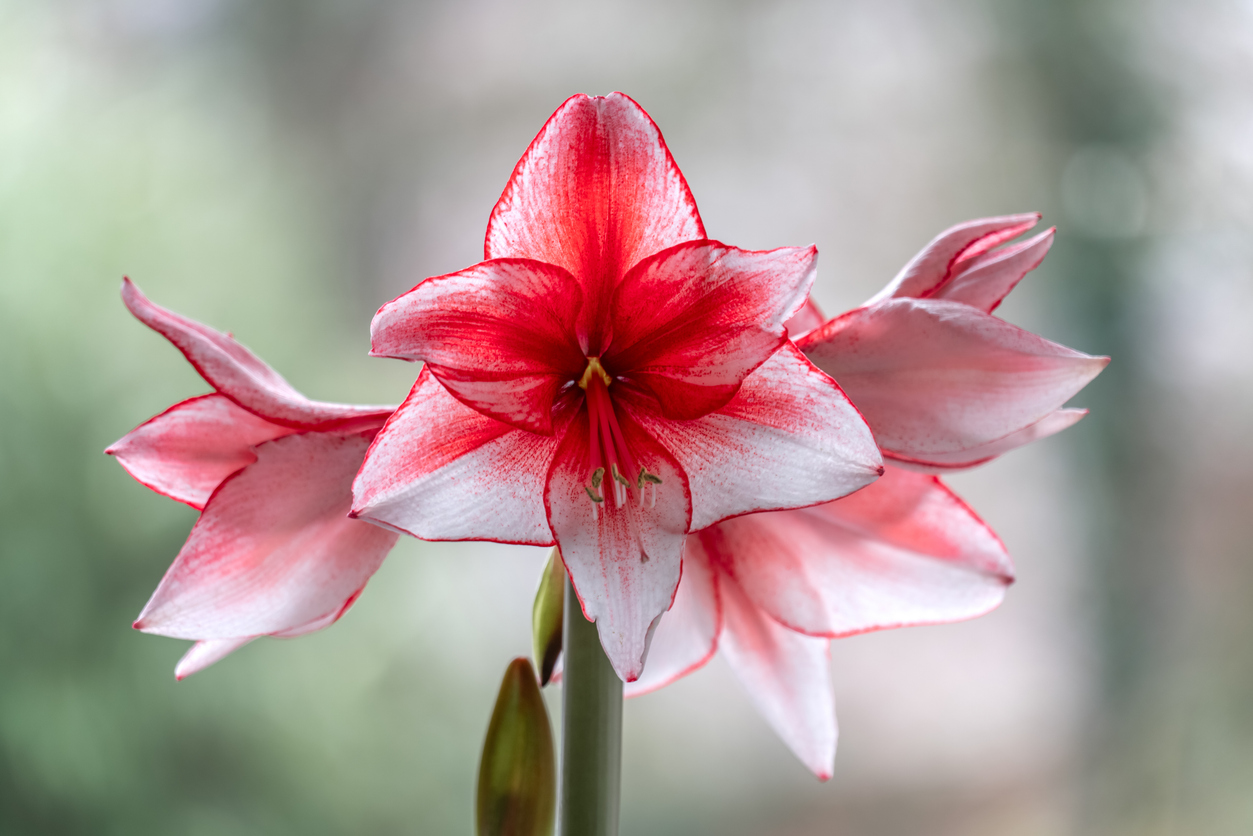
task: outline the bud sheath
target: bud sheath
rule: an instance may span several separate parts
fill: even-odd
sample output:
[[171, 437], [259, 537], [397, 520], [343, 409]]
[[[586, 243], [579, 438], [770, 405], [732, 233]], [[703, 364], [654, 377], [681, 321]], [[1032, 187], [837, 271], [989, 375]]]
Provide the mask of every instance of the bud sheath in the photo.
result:
[[488, 728], [479, 768], [476, 807], [477, 836], [551, 836], [554, 827], [556, 796], [555, 760], [551, 730], [545, 705], [530, 660], [518, 656], [507, 668]]

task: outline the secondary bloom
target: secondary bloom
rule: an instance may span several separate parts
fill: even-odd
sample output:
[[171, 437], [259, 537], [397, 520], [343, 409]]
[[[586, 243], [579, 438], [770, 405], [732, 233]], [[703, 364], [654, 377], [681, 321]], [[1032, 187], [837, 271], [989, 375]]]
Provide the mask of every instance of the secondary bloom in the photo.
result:
[[828, 640], [880, 629], [965, 620], [997, 607], [1013, 577], [1013, 564], [997, 536], [935, 476], [910, 471], [945, 471], [971, 466], [1073, 424], [1087, 412], [1060, 408], [1109, 361], [1076, 352], [1011, 326], [990, 314], [1014, 285], [1041, 262], [1054, 236], [1051, 229], [1022, 243], [999, 247], [1036, 224], [1038, 214], [974, 220], [945, 231], [923, 250], [888, 287], [867, 304], [825, 323], [812, 301], [788, 323], [801, 348], [838, 379], [865, 414], [887, 460], [904, 467], [888, 467], [882, 479], [852, 496], [811, 508], [751, 515], [728, 520], [688, 538], [682, 581], [673, 606], [657, 630], [646, 675], [627, 688], [630, 695], [649, 692], [700, 668], [720, 649], [759, 710], [803, 762], [823, 780], [831, 775], [837, 741], [828, 652]]
[[974, 466], [1014, 448], [1067, 428], [1087, 412], [1061, 406], [1096, 376], [1110, 360], [1072, 350], [1005, 322], [991, 314], [1016, 284], [1042, 261], [1053, 241], [1053, 228], [1016, 245], [1000, 246], [1033, 227], [1041, 216], [1034, 213], [974, 220], [945, 230], [923, 249], [887, 287], [865, 304], [795, 338], [805, 355], [839, 382], [868, 421], [884, 456], [899, 464], [937, 473]]
[[688, 537], [681, 581], [673, 606], [657, 627], [645, 675], [627, 687], [627, 697], [648, 693], [699, 669], [720, 651], [760, 713], [801, 761], [823, 781], [832, 776], [837, 732], [828, 647], [830, 640], [880, 629], [963, 620], [980, 615], [998, 605], [1013, 577], [1013, 565], [996, 535], [954, 494], [934, 476], [888, 467], [882, 478], [851, 496], [810, 508], [751, 515], [732, 519]]
[[329, 626], [347, 611], [398, 538], [395, 533], [349, 518], [351, 483], [370, 443], [395, 407], [353, 406], [311, 401], [233, 338], [151, 303], [130, 280], [123, 281], [122, 298], [132, 313], [175, 345], [216, 392], [183, 401], [141, 425], [107, 449], [132, 476], [154, 490], [202, 511], [186, 542], [135, 623], [141, 631], [197, 641], [175, 668], [180, 679], [217, 661], [260, 635], [294, 637]]
[[586, 616], [595, 621], [607, 655], [623, 680], [639, 678], [656, 621], [674, 600], [686, 535], [734, 515], [824, 502], [869, 484], [881, 471], [881, 458], [863, 421], [832, 379], [815, 368], [788, 340], [784, 323], [803, 307], [814, 275], [814, 248], [748, 252], [707, 239], [689, 190], [654, 124], [628, 96], [572, 97], [549, 119], [516, 168], [489, 221], [483, 262], [460, 272], [427, 280], [379, 310], [372, 327], [372, 354], [427, 362], [408, 398], [379, 434], [356, 481], [354, 514], [427, 539], [482, 539], [559, 547]]

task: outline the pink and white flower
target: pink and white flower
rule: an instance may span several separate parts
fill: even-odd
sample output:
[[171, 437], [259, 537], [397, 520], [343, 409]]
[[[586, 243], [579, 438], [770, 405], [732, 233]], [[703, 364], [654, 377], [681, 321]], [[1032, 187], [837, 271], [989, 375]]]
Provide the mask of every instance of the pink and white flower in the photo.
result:
[[721, 650], [757, 708], [799, 758], [823, 781], [831, 775], [837, 744], [828, 650], [829, 640], [881, 629], [958, 621], [979, 616], [998, 606], [1014, 576], [1012, 561], [994, 532], [932, 473], [970, 467], [1073, 424], [1087, 412], [1061, 407], [1105, 366], [1109, 359], [1081, 354], [1014, 327], [991, 315], [1007, 293], [1045, 257], [1053, 229], [1018, 244], [1000, 246], [1035, 225], [1038, 214], [976, 220], [947, 230], [926, 247], [885, 290], [863, 306], [825, 323], [812, 301], [787, 323], [799, 345], [816, 364], [836, 377], [866, 417], [887, 461], [893, 463], [879, 481], [846, 498], [814, 507], [737, 517], [690, 536], [675, 604], [658, 626], [645, 675], [626, 689], [629, 695], [645, 694], [696, 670]]
[[348, 517], [353, 479], [369, 445], [395, 407], [353, 406], [310, 401], [233, 338], [153, 304], [127, 279], [121, 296], [133, 315], [174, 344], [216, 392], [183, 401], [136, 428], [106, 450], [141, 484], [202, 511], [186, 542], [133, 626], [145, 632], [197, 641], [175, 668], [180, 679], [217, 661], [258, 636], [297, 636], [329, 626], [346, 612], [396, 541], [397, 534]]
[[816, 250], [789, 248], [754, 253], [707, 240], [694, 201], [656, 126], [631, 98], [614, 93], [604, 98], [572, 97], [550, 118], [517, 166], [489, 221], [483, 262], [460, 272], [427, 280], [379, 310], [372, 327], [373, 354], [427, 362], [408, 398], [376, 438], [355, 484], [355, 515], [431, 540], [479, 539], [560, 547], [585, 615], [596, 622], [606, 654], [624, 681], [641, 675], [653, 629], [674, 598], [686, 536], [730, 517], [756, 511], [807, 506], [845, 495], [875, 480], [883, 466], [867, 426], [835, 383], [811, 364], [788, 340], [784, 324], [804, 306], [813, 277]]
[[922, 250], [883, 291], [863, 305], [794, 338], [807, 357], [839, 382], [869, 423], [885, 457], [898, 464], [936, 473], [978, 465], [1014, 448], [1065, 429], [1082, 418], [1086, 411], [1061, 406], [1096, 376], [1110, 360], [1069, 349], [1005, 322], [991, 314], [1016, 284], [1042, 261], [1053, 241], [1053, 228], [1020, 243], [999, 247], [1036, 225], [1040, 216], [1034, 213], [973, 220], [944, 231]]

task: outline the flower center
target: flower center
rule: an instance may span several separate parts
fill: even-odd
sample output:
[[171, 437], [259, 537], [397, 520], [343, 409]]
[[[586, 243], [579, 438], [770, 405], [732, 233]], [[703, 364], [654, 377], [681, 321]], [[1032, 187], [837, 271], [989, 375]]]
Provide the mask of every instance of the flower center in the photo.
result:
[[[630, 492], [635, 491], [641, 508], [648, 492], [651, 506], [656, 504], [656, 486], [663, 480], [637, 464], [626, 442], [608, 389], [614, 379], [602, 366], [598, 357], [589, 357], [587, 366], [577, 385], [586, 391], [586, 402], [589, 425], [589, 483], [584, 486], [592, 504], [594, 520], [598, 518], [599, 509], [604, 503], [603, 487], [610, 489], [614, 500], [613, 507], [622, 508]], [[652, 485], [653, 491], [646, 491]]]

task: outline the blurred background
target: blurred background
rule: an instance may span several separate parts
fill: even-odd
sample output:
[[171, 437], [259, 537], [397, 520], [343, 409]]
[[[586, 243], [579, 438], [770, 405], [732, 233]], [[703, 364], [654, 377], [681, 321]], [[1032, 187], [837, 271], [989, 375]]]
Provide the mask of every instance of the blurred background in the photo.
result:
[[1003, 607], [975, 623], [867, 635], [833, 645], [841, 740], [834, 780], [820, 786], [763, 724], [721, 662], [626, 707], [623, 834], [961, 834], [1247, 834], [1253, 832], [1253, 233], [1253, 6], [1246, 0], [1083, 0], [776, 2], [273, 0], [0, 0], [0, 834], [468, 834], [478, 747], [506, 661], [529, 650], [529, 605], [544, 551], [494, 545], [401, 543], [349, 615], [331, 629], [296, 641], [262, 640], [180, 684], [171, 673], [187, 643], [135, 633], [129, 626], [180, 546], [195, 513], [143, 488], [100, 452], [137, 423], [206, 386], [167, 343], [128, 317], [116, 294], [125, 273], [160, 303], [235, 334], [312, 398], [398, 403], [417, 369], [366, 357], [372, 311], [421, 279], [478, 261], [486, 219], [516, 160], [549, 114], [571, 93], [630, 92], [661, 125], [714, 237], [748, 248], [819, 244], [818, 300], [830, 314], [864, 301], [943, 227], [976, 216], [1040, 209], [1060, 231], [1052, 254], [999, 312], [1012, 322], [1115, 362], [1074, 402], [1094, 413], [1071, 431], [951, 481], [1007, 541], [1021, 572]]

